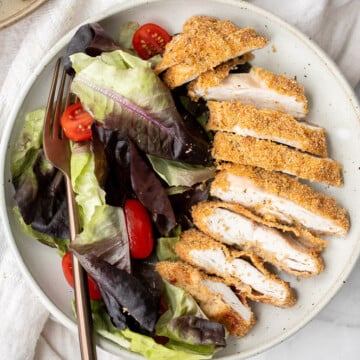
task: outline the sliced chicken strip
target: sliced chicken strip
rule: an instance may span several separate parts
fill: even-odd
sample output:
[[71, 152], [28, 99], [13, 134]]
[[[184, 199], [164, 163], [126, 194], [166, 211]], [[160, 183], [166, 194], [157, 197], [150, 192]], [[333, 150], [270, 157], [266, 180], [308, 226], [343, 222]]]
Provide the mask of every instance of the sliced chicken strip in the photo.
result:
[[350, 225], [349, 217], [347, 211], [338, 204], [334, 198], [318, 192], [306, 184], [301, 183], [291, 176], [279, 173], [267, 171], [263, 169], [249, 166], [232, 164], [222, 164], [211, 186], [210, 194], [224, 201], [237, 203], [250, 208], [258, 214], [270, 220], [301, 226], [316, 234], [324, 234], [342, 237], [348, 232]]
[[[238, 203], [230, 202], [221, 202], [222, 207], [242, 215], [260, 224], [266, 225], [268, 227], [274, 228], [279, 230], [284, 236], [288, 238], [290, 242], [297, 248], [300, 246], [301, 251], [304, 251], [304, 246], [310, 254], [311, 252], [316, 258], [318, 253], [322, 252], [328, 245], [328, 242], [326, 240], [315, 235], [306, 229], [300, 226], [289, 225], [281, 223], [272, 219], [265, 218], [256, 214], [250, 209], [243, 206]], [[198, 210], [195, 205], [192, 210], [195, 215], [195, 211], [202, 211], [201, 209], [202, 205], [199, 205], [200, 210]]]
[[[189, 82], [193, 80], [203, 73], [214, 68], [223, 63], [234, 58], [239, 57], [247, 53], [264, 46], [264, 39], [256, 33], [254, 29], [246, 28], [236, 32], [236, 35], [231, 34], [224, 40], [223, 38], [213, 40], [218, 42], [219, 47], [211, 48], [209, 44], [205, 44], [206, 48], [202, 49], [197, 55], [198, 60], [191, 63], [180, 63], [167, 69], [163, 77], [164, 82], [172, 89]], [[223, 45], [224, 51], [219, 51]], [[201, 58], [206, 60], [200, 61]]]
[[214, 139], [212, 153], [213, 157], [219, 161], [228, 161], [234, 163], [260, 167], [272, 171], [278, 171], [292, 175], [315, 182], [320, 182], [339, 187], [343, 185], [342, 166], [337, 162], [328, 158], [320, 158], [268, 140], [263, 140], [248, 136], [243, 136], [231, 133], [223, 132], [216, 132]]
[[[234, 24], [228, 20], [222, 21], [212, 17], [200, 16], [194, 16], [185, 22], [182, 32], [174, 37], [166, 46], [162, 59], [155, 67], [155, 72], [158, 74], [167, 69], [169, 70], [174, 67], [177, 70], [171, 70], [172, 75], [168, 77], [177, 77], [177, 73], [182, 74], [183, 81], [177, 80], [173, 86], [177, 86], [181, 83], [186, 82], [195, 77], [199, 74], [211, 69], [228, 60], [238, 57], [255, 49], [263, 47], [267, 44], [267, 39], [261, 35], [257, 34], [255, 30], [250, 28], [240, 29]], [[184, 80], [185, 73], [188, 80]]]
[[259, 110], [251, 105], [246, 105], [239, 102], [226, 102], [208, 101], [207, 105], [210, 111], [210, 116], [207, 125], [207, 130], [231, 132], [243, 136], [249, 136], [261, 139], [270, 140], [290, 146], [309, 153], [323, 157], [327, 156], [325, 129], [298, 121], [290, 115], [280, 112], [274, 110], [264, 109]]
[[285, 76], [276, 74], [262, 68], [257, 67], [253, 67], [249, 73], [230, 74], [218, 85], [214, 86], [205, 84], [203, 81], [198, 83], [197, 80], [190, 84], [189, 96], [196, 100], [201, 97], [206, 100], [227, 101], [239, 101], [245, 104], [254, 106], [258, 108], [263, 108], [276, 110], [282, 112], [287, 113], [296, 118], [302, 118], [306, 116], [308, 112], [308, 107], [303, 86], [302, 86], [294, 80]]
[[194, 224], [205, 233], [219, 241], [229, 245], [233, 245], [245, 250], [252, 251], [266, 261], [272, 264], [278, 268], [296, 276], [307, 277], [313, 276], [319, 274], [323, 269], [323, 262], [321, 257], [317, 252], [303, 246], [294, 240], [294, 238], [276, 229], [264, 225], [246, 216], [246, 212], [242, 207], [238, 207], [222, 202], [211, 201], [199, 203], [192, 208], [192, 215]]
[[197, 267], [208, 273], [223, 278], [227, 285], [243, 290], [241, 283], [245, 283], [251, 287], [252, 291], [245, 294], [249, 299], [284, 307], [292, 306], [296, 301], [294, 294], [289, 285], [274, 274], [271, 273], [264, 268], [263, 263], [254, 253], [233, 250], [203, 233], [194, 229], [182, 232], [181, 239], [175, 246], [175, 250], [180, 259]]
[[198, 39], [202, 39], [205, 33], [211, 34], [214, 38], [220, 36], [225, 36], [238, 30], [238, 27], [230, 21], [220, 21], [214, 17], [209, 17], [200, 15], [191, 17], [184, 23], [181, 32], [173, 36], [170, 42], [166, 44], [165, 50], [160, 61], [155, 68], [155, 72], [160, 73], [170, 67], [180, 63], [193, 62], [194, 58], [201, 48], [201, 44], [192, 44]]
[[255, 322], [255, 317], [245, 298], [240, 298], [227, 286], [219, 278], [208, 276], [194, 267], [181, 262], [167, 262], [163, 261], [156, 264], [156, 269], [164, 280], [172, 284], [181, 288], [194, 297], [207, 317], [211, 320], [222, 324], [229, 332], [233, 336], [241, 337], [247, 334], [253, 326]]

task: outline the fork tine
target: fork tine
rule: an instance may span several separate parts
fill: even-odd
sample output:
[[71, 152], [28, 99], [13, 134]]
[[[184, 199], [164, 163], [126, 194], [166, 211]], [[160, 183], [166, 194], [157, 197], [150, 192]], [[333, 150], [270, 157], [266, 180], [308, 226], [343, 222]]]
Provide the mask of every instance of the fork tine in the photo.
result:
[[53, 111], [53, 107], [55, 95], [58, 76], [61, 62], [61, 59], [59, 58], [56, 63], [54, 70], [52, 81], [45, 113], [44, 130], [43, 129], [44, 138], [49, 138], [51, 135], [51, 127]]
[[75, 103], [77, 101], [77, 97], [76, 96], [74, 100], [71, 92], [71, 88], [72, 78], [71, 78], [68, 84], [68, 88], [66, 93], [67, 95], [66, 94], [65, 108], [67, 108], [70, 104], [72, 101], [73, 99]]
[[[60, 121], [63, 109], [62, 104], [63, 106], [63, 97], [67, 74], [65, 70], [62, 71], [62, 72], [60, 84], [58, 91], [56, 102], [55, 109], [53, 124], [53, 136], [56, 136], [61, 137], [61, 132]], [[71, 87], [69, 87], [67, 91], [69, 91]], [[65, 109], [67, 105], [66, 103], [65, 107]], [[67, 96], [68, 98], [68, 93]]]

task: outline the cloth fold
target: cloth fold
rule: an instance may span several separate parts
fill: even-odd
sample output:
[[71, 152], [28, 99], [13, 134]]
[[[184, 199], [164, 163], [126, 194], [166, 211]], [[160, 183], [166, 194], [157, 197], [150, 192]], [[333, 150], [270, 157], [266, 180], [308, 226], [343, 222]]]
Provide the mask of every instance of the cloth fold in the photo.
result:
[[[4, 237], [3, 225], [0, 220], [0, 307], [2, 311], [0, 326], [0, 359], [22, 360], [27, 359], [79, 359], [77, 336], [73, 334], [54, 321], [24, 280]], [[11, 111], [13, 104], [25, 81], [34, 70], [39, 61], [54, 44], [71, 29], [88, 18], [124, 0], [49, 0], [32, 14], [8, 28], [0, 30], [1, 51], [0, 56], [0, 86], [0, 133]], [[351, 85], [355, 86], [360, 80], [360, 53], [357, 48], [360, 38], [360, 0], [305, 0], [299, 1], [277, 0], [270, 1], [262, 0], [248, 1], [279, 16], [302, 31], [319, 45], [338, 65]], [[99, 360], [116, 359], [102, 350], [98, 356]], [[192, 0], [187, 0], [190, 6]], [[208, 1], [204, 0], [204, 7]]]
[[45, 323], [48, 318], [49, 313], [29, 287], [18, 269], [15, 261], [7, 248], [4, 247], [3, 238], [0, 244], [0, 252], [1, 256], [0, 261], [0, 304], [2, 311], [2, 316], [0, 328], [0, 359], [20, 359], [29, 360], [33, 359], [35, 352], [35, 345], [43, 329]]
[[249, 2], [273, 13], [300, 30], [323, 49], [327, 54], [338, 66], [350, 84], [354, 88], [360, 79], [360, 53], [358, 50], [358, 44], [360, 37], [360, 2], [356, 0], [320, 0], [316, 1], [310, 0], [293, 1], [275, 0], [270, 1], [258, 0], [249, 1]]

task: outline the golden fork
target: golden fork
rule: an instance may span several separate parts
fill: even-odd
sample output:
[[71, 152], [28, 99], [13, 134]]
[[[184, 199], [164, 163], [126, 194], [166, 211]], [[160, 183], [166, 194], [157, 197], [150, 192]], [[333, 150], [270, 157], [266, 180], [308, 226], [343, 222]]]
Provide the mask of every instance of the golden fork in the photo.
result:
[[[71, 97], [69, 77], [63, 69], [60, 82], [55, 101], [55, 97], [61, 64], [61, 57], [56, 62], [45, 115], [43, 137], [43, 147], [45, 155], [50, 162], [59, 170], [63, 173], [66, 181], [66, 187], [69, 217], [70, 241], [74, 240], [79, 231], [79, 223], [77, 209], [71, 184], [70, 175], [70, 157], [71, 153], [69, 141], [62, 133], [60, 124], [60, 120], [63, 109], [63, 97], [65, 87], [67, 86], [65, 107], [69, 105]], [[81, 266], [77, 258], [73, 254], [73, 264], [74, 286], [76, 309], [81, 356], [83, 360], [96, 360], [96, 350], [94, 337], [92, 329], [92, 320], [90, 302], [88, 294], [87, 275], [85, 271]]]

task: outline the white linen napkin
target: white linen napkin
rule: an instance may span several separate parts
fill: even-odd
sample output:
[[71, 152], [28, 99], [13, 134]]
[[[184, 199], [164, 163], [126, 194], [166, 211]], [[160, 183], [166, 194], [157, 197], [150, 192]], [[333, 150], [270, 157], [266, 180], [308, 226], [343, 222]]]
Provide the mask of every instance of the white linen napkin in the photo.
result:
[[[22, 360], [31, 359], [43, 360], [54, 359], [79, 359], [77, 335], [70, 332], [54, 321], [26, 283], [5, 241], [3, 226], [0, 219], [0, 307], [1, 311], [0, 332], [0, 359]], [[31, 74], [41, 58], [64, 34], [81, 22], [101, 11], [122, 0], [49, 0], [31, 15], [8, 28], [0, 30], [1, 49], [0, 56], [0, 83], [2, 87], [0, 93], [0, 132], [8, 117], [13, 103], [21, 89], [25, 80]], [[295, 1], [281, 0], [251, 0], [250, 2], [270, 11], [297, 27], [321, 46], [339, 66], [351, 85], [355, 86], [360, 78], [360, 53], [357, 48], [360, 41], [360, 0], [320, 0], [316, 1], [310, 0]], [[99, 360], [111, 360], [113, 356], [100, 351], [98, 355]]]
[[295, 26], [321, 47], [336, 63], [351, 85], [355, 87], [360, 79], [360, 52], [358, 48], [360, 37], [360, 1], [356, 0], [297, 0], [293, 1], [279, 0], [252, 0], [251, 3], [271, 12], [280, 17], [287, 22]]

